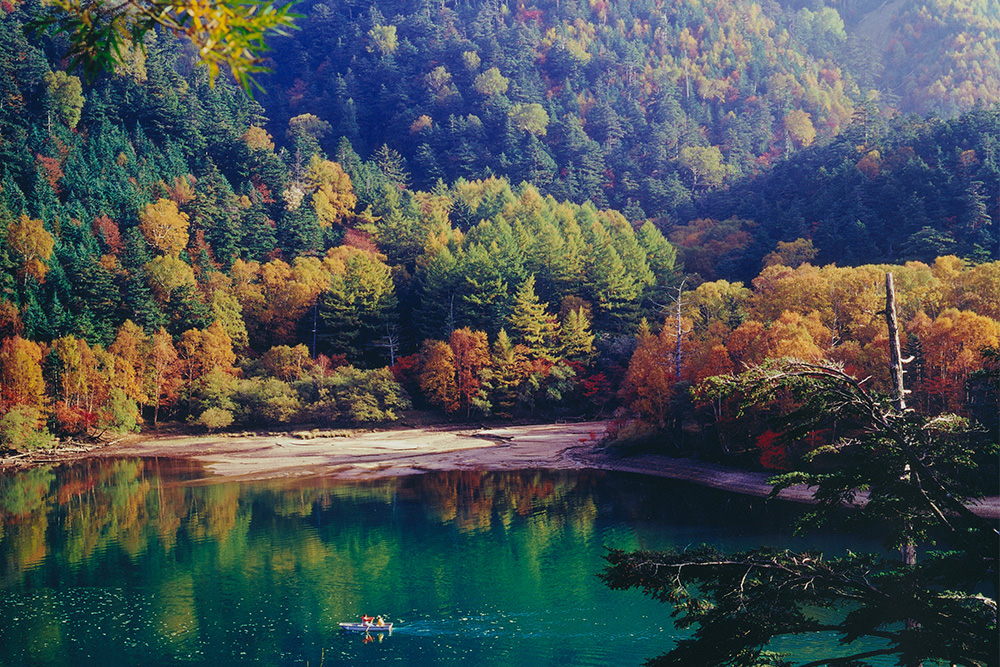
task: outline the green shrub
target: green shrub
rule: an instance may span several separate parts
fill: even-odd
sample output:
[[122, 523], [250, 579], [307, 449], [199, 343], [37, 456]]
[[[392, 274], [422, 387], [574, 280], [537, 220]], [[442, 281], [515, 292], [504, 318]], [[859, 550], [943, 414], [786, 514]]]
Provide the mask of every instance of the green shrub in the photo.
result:
[[200, 414], [210, 408], [217, 408], [225, 411], [234, 412], [237, 406], [233, 400], [233, 396], [237, 391], [239, 380], [233, 376], [217, 369], [213, 369], [191, 384], [188, 392], [191, 414]]
[[50, 447], [55, 444], [55, 440], [49, 431], [42, 423], [42, 415], [38, 409], [28, 405], [17, 405], [0, 418], [0, 447], [21, 452]]
[[298, 395], [291, 385], [277, 378], [256, 377], [239, 381], [233, 400], [237, 406], [238, 421], [242, 424], [261, 424], [265, 425], [286, 424], [303, 418], [302, 403]]
[[399, 418], [399, 411], [410, 408], [410, 400], [406, 393], [396, 380], [389, 369], [363, 370], [348, 366], [339, 369], [335, 375], [334, 391], [339, 406], [347, 419], [356, 423], [372, 423], [386, 421], [393, 421]]
[[140, 412], [136, 401], [128, 397], [121, 388], [112, 388], [109, 399], [105, 407], [101, 412], [98, 419], [98, 427], [119, 433], [139, 431]]
[[408, 395], [388, 369], [364, 370], [347, 366], [339, 368], [331, 374], [318, 375], [296, 383], [295, 387], [305, 407], [305, 412], [312, 420], [322, 424], [341, 422], [359, 424], [398, 420], [400, 411], [408, 409], [411, 405]]
[[233, 412], [215, 407], [209, 407], [192, 423], [202, 426], [210, 431], [216, 431], [227, 427], [233, 424], [234, 420]]

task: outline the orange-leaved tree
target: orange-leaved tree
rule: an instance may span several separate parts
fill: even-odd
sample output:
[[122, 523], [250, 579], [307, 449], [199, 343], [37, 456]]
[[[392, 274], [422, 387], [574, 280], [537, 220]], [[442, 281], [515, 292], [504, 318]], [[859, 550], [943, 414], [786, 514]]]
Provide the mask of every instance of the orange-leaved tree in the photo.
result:
[[426, 399], [430, 404], [441, 408], [450, 413], [456, 412], [460, 408], [455, 372], [455, 356], [453, 350], [447, 343], [437, 340], [426, 340], [423, 345], [421, 353], [421, 368], [418, 380], [420, 389]]
[[486, 393], [483, 389], [484, 379], [483, 374], [490, 366], [490, 351], [486, 333], [482, 331], [474, 331], [467, 327], [453, 331], [450, 337], [449, 344], [454, 354], [454, 364], [456, 376], [456, 390], [459, 408], [465, 411], [466, 417], [470, 416], [473, 406], [486, 413], [490, 409], [486, 399]]
[[173, 406], [177, 399], [178, 389], [181, 383], [181, 367], [178, 353], [170, 335], [162, 328], [151, 336], [149, 358], [150, 369], [147, 378], [146, 392], [154, 409], [153, 424], [158, 423], [159, 408]]
[[285, 344], [293, 342], [296, 324], [314, 306], [319, 295], [329, 287], [335, 264], [328, 260], [314, 257], [298, 257], [291, 265], [281, 260], [272, 260], [262, 266], [255, 262], [235, 261], [233, 267], [233, 292], [242, 307], [251, 346], [264, 351], [277, 344]]
[[631, 359], [619, 393], [620, 397], [645, 422], [657, 428], [663, 428], [667, 425], [670, 412], [670, 406], [678, 380], [671, 347], [665, 347], [662, 339], [653, 334], [647, 321], [643, 318], [636, 336], [636, 348]]
[[935, 403], [935, 407], [944, 411], [961, 412], [966, 383], [971, 373], [982, 368], [982, 350], [997, 347], [1000, 342], [1000, 322], [969, 311], [948, 308], [933, 320], [918, 316], [910, 323], [910, 331], [916, 335], [920, 343], [923, 356], [923, 381], [921, 388], [926, 400]]

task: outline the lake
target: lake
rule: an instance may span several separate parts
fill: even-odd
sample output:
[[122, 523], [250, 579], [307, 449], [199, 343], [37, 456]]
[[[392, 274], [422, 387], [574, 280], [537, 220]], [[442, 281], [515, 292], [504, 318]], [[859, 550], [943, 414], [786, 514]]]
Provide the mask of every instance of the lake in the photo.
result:
[[[790, 523], [800, 508], [655, 478], [593, 471], [449, 472], [355, 484], [311, 478], [237, 484], [208, 478], [197, 464], [170, 460], [130, 459], [82, 462], [71, 466], [35, 469], [0, 478], [0, 665], [329, 665], [333, 664], [636, 665], [670, 648], [676, 636], [667, 607], [632, 591], [610, 591], [597, 579], [606, 547], [651, 549], [711, 543], [727, 549], [766, 545], [834, 550], [879, 548], [871, 540], [830, 535], [806, 540], [790, 536]], [[340, 634], [337, 622], [358, 620], [362, 614], [383, 614], [395, 624], [391, 637]], [[804, 661], [831, 640], [820, 635], [781, 646]]]

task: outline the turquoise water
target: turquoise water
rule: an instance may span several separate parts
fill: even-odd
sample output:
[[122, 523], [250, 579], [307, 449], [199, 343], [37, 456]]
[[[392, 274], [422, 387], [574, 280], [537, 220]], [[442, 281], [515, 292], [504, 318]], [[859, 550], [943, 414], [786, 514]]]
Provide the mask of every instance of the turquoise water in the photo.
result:
[[[596, 577], [606, 547], [652, 549], [709, 542], [728, 549], [768, 545], [834, 549], [878, 547], [863, 540], [830, 536], [805, 542], [791, 537], [789, 526], [797, 508], [641, 476], [590, 472], [439, 473], [352, 485], [319, 480], [238, 484], [206, 480], [195, 466], [173, 462], [118, 460], [31, 471], [0, 479], [0, 665], [329, 665], [334, 664], [475, 665], [636, 665], [670, 648], [676, 636], [667, 607], [632, 591], [610, 591]], [[381, 639], [339, 633], [337, 622], [357, 620], [363, 613], [384, 615], [395, 624], [392, 635]], [[830, 639], [816, 636], [783, 646], [805, 661]]]

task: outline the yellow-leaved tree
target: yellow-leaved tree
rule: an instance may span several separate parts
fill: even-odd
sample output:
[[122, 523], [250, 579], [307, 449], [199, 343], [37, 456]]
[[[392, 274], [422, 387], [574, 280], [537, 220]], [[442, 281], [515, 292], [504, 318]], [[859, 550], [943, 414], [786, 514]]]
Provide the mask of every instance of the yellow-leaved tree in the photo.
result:
[[2, 340], [0, 344], [0, 449], [27, 450], [51, 445], [52, 439], [45, 425], [46, 402], [44, 381], [41, 368], [42, 350], [35, 342], [16, 336]]
[[146, 379], [149, 368], [151, 341], [141, 328], [130, 320], [126, 320], [119, 328], [115, 338], [107, 350], [113, 355], [115, 369], [113, 384], [124, 392], [127, 397], [144, 404], [148, 401]]
[[156, 202], [146, 205], [140, 215], [140, 230], [148, 242], [162, 253], [176, 257], [183, 251], [188, 242], [189, 215], [179, 210], [176, 203], [170, 199], [162, 198]]
[[189, 329], [182, 334], [177, 345], [178, 354], [184, 379], [189, 382], [196, 380], [213, 371], [231, 374], [235, 372], [234, 365], [236, 357], [232, 349], [232, 341], [220, 323], [216, 321], [203, 330]]
[[313, 193], [312, 204], [321, 225], [327, 227], [341, 223], [353, 213], [357, 200], [353, 190], [350, 177], [338, 163], [323, 159], [315, 154], [310, 161], [305, 174], [305, 184]]
[[54, 247], [54, 237], [45, 229], [42, 221], [30, 218], [23, 214], [8, 227], [6, 239], [8, 247], [21, 256], [22, 260], [21, 272], [23, 277], [31, 276], [39, 282], [43, 281], [48, 269], [47, 261], [51, 258]]
[[789, 139], [795, 143], [798, 147], [808, 147], [815, 139], [816, 135], [816, 131], [812, 121], [811, 114], [799, 109], [793, 109], [785, 116], [784, 125]]
[[171, 337], [163, 328], [158, 331], [151, 336], [149, 355], [149, 372], [146, 379], [146, 392], [154, 409], [153, 425], [158, 422], [159, 411], [160, 407], [169, 407], [173, 405], [177, 398], [178, 389], [181, 383], [181, 366], [178, 354]]
[[41, 370], [42, 351], [38, 344], [18, 336], [2, 340], [0, 347], [0, 413], [5, 413], [14, 406], [23, 405], [42, 410], [45, 403], [45, 387]]

